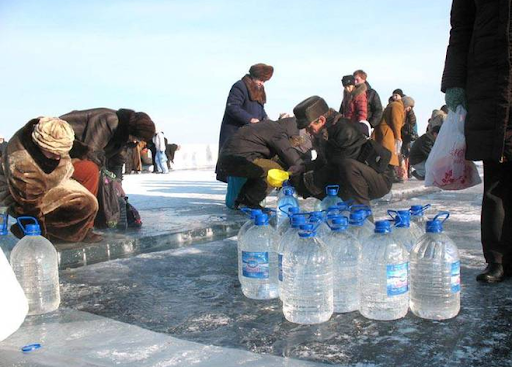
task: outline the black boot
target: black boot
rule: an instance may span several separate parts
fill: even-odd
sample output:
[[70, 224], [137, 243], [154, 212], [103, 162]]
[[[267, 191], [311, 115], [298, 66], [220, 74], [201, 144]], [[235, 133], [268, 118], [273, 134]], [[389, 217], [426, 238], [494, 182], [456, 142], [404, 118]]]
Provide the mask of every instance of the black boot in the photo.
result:
[[489, 263], [484, 271], [476, 277], [477, 281], [485, 283], [497, 283], [503, 281], [505, 277], [504, 269], [502, 264], [496, 263]]

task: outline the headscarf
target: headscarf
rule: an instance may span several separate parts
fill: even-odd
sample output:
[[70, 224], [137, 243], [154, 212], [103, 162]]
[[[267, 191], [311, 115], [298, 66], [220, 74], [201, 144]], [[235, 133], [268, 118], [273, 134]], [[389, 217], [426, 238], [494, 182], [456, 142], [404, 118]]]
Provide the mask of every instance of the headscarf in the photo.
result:
[[57, 117], [42, 117], [34, 127], [32, 134], [32, 139], [37, 146], [42, 149], [58, 155], [63, 155], [68, 154], [73, 145], [74, 137], [74, 132], [71, 126], [65, 121]]

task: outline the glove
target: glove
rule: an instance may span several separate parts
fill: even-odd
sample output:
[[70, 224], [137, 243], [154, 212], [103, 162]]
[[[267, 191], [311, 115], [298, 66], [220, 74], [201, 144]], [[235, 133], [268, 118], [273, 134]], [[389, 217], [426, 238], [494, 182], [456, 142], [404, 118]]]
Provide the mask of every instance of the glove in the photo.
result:
[[456, 87], [458, 88], [450, 88], [446, 90], [445, 97], [445, 101], [448, 108], [453, 111], [456, 111], [456, 108], [461, 104], [463, 108], [467, 110], [467, 106], [465, 92], [464, 88], [460, 88]]
[[294, 176], [299, 175], [305, 172], [305, 165], [303, 164], [299, 164], [297, 165], [296, 165], [289, 167], [288, 171], [290, 174], [290, 176]]
[[401, 153], [402, 141], [397, 139], [395, 139], [395, 152], [397, 155]]

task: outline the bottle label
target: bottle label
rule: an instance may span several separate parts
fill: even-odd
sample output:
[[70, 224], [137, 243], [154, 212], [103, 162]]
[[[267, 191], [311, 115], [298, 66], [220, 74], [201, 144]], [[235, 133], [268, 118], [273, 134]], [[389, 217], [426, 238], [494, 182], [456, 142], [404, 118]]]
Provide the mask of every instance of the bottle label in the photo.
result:
[[455, 293], [460, 292], [460, 260], [451, 264], [451, 289], [452, 293]]
[[392, 265], [387, 265], [387, 296], [393, 296], [400, 295], [408, 292], [408, 274], [409, 262], [405, 263]]
[[269, 252], [250, 252], [242, 251], [242, 269], [244, 277], [260, 279], [269, 279]]
[[278, 277], [279, 281], [283, 281], [283, 275], [282, 266], [283, 256], [282, 254], [278, 254]]

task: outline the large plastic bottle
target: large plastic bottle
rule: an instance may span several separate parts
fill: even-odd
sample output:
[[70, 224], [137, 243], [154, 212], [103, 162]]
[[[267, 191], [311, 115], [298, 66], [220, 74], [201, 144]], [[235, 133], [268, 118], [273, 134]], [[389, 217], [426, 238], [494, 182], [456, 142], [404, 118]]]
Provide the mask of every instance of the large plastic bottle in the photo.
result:
[[426, 210], [430, 208], [432, 204], [427, 204], [423, 206], [421, 205], [412, 205], [410, 209], [411, 217], [411, 223], [415, 223], [417, 227], [413, 230], [418, 231], [418, 236], [422, 236], [425, 232], [426, 221], [428, 220], [425, 214]]
[[326, 187], [326, 192], [327, 196], [322, 200], [321, 205], [321, 209], [319, 210], [327, 210], [329, 207], [338, 205], [338, 203], [342, 203], [344, 201], [338, 196], [339, 186], [340, 185], [329, 185], [327, 186]]
[[279, 296], [282, 301], [283, 270], [282, 269], [283, 256], [287, 247], [291, 242], [295, 240], [298, 235], [300, 228], [300, 226], [306, 224], [306, 219], [305, 215], [301, 214], [296, 214], [291, 217], [291, 225], [289, 229], [280, 237], [279, 242], [277, 253], [278, 253], [278, 274]]
[[[411, 295], [410, 306], [413, 313], [422, 318], [436, 320], [450, 319], [456, 316], [460, 310], [460, 260], [458, 250], [455, 244], [443, 231], [443, 222], [448, 218], [449, 214], [446, 212], [438, 214], [433, 220], [426, 222], [426, 233], [412, 250], [410, 257], [411, 285]], [[444, 220], [438, 220], [440, 216], [445, 216]]]
[[331, 224], [331, 232], [327, 237], [325, 242], [331, 253], [333, 261], [333, 300], [335, 313], [342, 313], [355, 311], [359, 309], [359, 290], [358, 269], [361, 256], [361, 245], [354, 236], [347, 232], [348, 224], [348, 218], [343, 216], [339, 216], [332, 219]]
[[364, 247], [364, 244], [369, 237], [373, 235], [374, 231], [374, 227], [367, 219], [367, 212], [364, 210], [357, 210], [350, 213], [349, 220], [349, 225], [348, 232], [351, 233]]
[[[29, 315], [35, 315], [47, 313], [58, 309], [60, 302], [60, 295], [58, 265], [58, 255], [54, 246], [45, 238], [40, 235], [41, 231], [36, 219], [31, 217], [18, 217], [18, 224], [23, 230], [25, 235], [16, 245], [11, 253], [11, 265], [16, 276], [27, 298], [29, 306]], [[20, 221], [31, 220], [35, 224], [29, 224], [24, 227]]]
[[422, 231], [418, 229], [416, 224], [410, 222], [410, 210], [388, 210], [388, 213], [394, 221], [395, 227], [393, 230], [393, 235], [401, 244], [405, 246], [408, 252], [410, 253], [413, 247], [418, 241], [421, 236]]
[[316, 237], [320, 239], [324, 240], [327, 235], [329, 235], [330, 231], [330, 227], [326, 224], [325, 220], [325, 216], [323, 212], [319, 211], [315, 211], [310, 213], [310, 217], [309, 218], [308, 223], [313, 225], [313, 227], [316, 233]]
[[289, 208], [288, 209], [288, 216], [289, 220], [286, 220], [281, 223], [277, 229], [278, 235], [280, 237], [291, 227], [291, 223], [293, 215], [297, 214], [301, 211], [298, 207], [291, 207]]
[[293, 196], [294, 191], [293, 187], [285, 187], [281, 190], [283, 191], [283, 196], [278, 200], [277, 205], [277, 229], [281, 224], [282, 222], [288, 219], [288, 212], [290, 207], [295, 207], [300, 208], [300, 206], [297, 198]]
[[[28, 312], [28, 303], [25, 295], [16, 277], [3, 252], [4, 251], [0, 251], [0, 293], [2, 296], [2, 300], [0, 303], [0, 342], [4, 340], [16, 331], [22, 324]], [[1, 232], [5, 234], [0, 234], [0, 241], [3, 241], [7, 233]]]
[[255, 216], [254, 223], [255, 225], [247, 230], [240, 243], [240, 256], [238, 273], [243, 293], [246, 297], [254, 299], [272, 299], [278, 297], [278, 277], [277, 254], [277, 236], [274, 229], [268, 223], [268, 215], [264, 214], [260, 214]]
[[241, 240], [245, 235], [248, 229], [254, 226], [254, 220], [256, 216], [257, 215], [261, 215], [263, 210], [259, 209], [255, 209], [243, 208], [242, 210], [245, 214], [249, 215], [249, 219], [243, 224], [239, 231], [237, 235], [237, 240], [238, 262], [238, 267], [239, 269], [242, 265], [241, 246]]
[[385, 220], [375, 222], [375, 232], [362, 247], [362, 255], [359, 269], [360, 289], [360, 313], [367, 318], [377, 320], [392, 320], [402, 318], [407, 314], [409, 302], [408, 271], [409, 254], [403, 245], [397, 242], [391, 232], [390, 222]]
[[328, 321], [333, 312], [333, 299], [332, 258], [330, 253], [323, 241], [317, 238], [312, 225], [308, 224], [302, 226], [298, 236], [287, 247], [283, 259], [283, 312], [286, 319], [291, 322], [301, 324], [316, 324]]
[[292, 186], [290, 181], [289, 180], [285, 180], [282, 185], [282, 188], [278, 191], [277, 200], [281, 199], [284, 195], [284, 188], [289, 187], [293, 189], [293, 196], [297, 198], [298, 198], [297, 192], [296, 191], [294, 187]]

